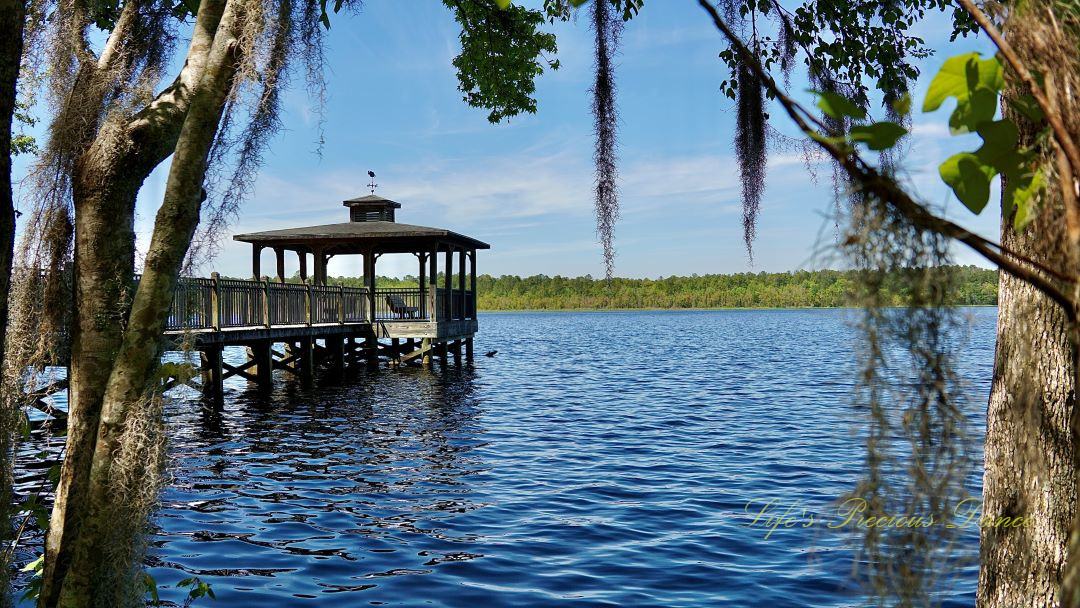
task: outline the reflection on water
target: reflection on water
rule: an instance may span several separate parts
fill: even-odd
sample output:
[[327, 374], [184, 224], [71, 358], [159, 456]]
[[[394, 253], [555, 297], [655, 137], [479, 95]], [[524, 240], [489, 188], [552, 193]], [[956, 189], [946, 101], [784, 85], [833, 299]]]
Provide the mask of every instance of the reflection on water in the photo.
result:
[[[746, 504], [754, 499], [798, 500], [819, 518], [835, 510], [832, 500], [851, 489], [865, 456], [851, 432], [852, 335], [846, 311], [720, 311], [708, 312], [482, 314], [476, 352], [500, 351], [495, 358], [478, 357], [472, 368], [350, 371], [341, 381], [325, 379], [309, 390], [280, 377], [273, 395], [260, 397], [239, 377], [227, 380], [225, 405], [209, 408], [194, 398], [176, 397], [168, 406], [173, 478], [164, 495], [148, 562], [166, 601], [182, 603], [176, 581], [194, 575], [211, 584], [218, 598], [206, 606], [294, 606], [319, 601], [340, 605], [451, 606], [857, 606], [863, 603], [851, 578], [852, 554], [844, 536], [823, 526], [764, 529], [747, 528]], [[990, 380], [995, 309], [973, 309], [969, 343], [959, 351], [959, 372], [972, 386], [966, 406], [978, 439]], [[977, 534], [960, 538], [959, 556], [966, 559], [946, 606], [972, 605], [976, 580]]]
[[[151, 572], [163, 584], [180, 570], [212, 582], [220, 597], [228, 587], [245, 592], [237, 602], [288, 605], [290, 599], [372, 588], [384, 577], [427, 573], [437, 564], [480, 557], [459, 547], [475, 536], [446, 523], [448, 519], [479, 507], [468, 480], [485, 473], [485, 464], [474, 452], [484, 441], [478, 424], [473, 370], [467, 367], [432, 373], [421, 369], [362, 370], [343, 384], [303, 392], [291, 383], [267, 398], [248, 390], [235, 395], [223, 409], [177, 402], [172, 418], [176, 478], [164, 496]], [[402, 553], [416, 555], [403, 561]]]

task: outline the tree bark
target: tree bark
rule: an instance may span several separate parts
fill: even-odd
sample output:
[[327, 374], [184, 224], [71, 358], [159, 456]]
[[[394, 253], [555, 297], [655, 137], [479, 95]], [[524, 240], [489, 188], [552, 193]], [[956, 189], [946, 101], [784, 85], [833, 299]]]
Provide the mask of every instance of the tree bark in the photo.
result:
[[[192, 98], [203, 73], [223, 9], [222, 1], [206, 1], [201, 4], [184, 68], [174, 83], [127, 123], [108, 124], [96, 135], [78, 161], [73, 182], [75, 217], [75, 278], [70, 377], [68, 429], [64, 460], [46, 540], [45, 563], [39, 606], [57, 606], [65, 578], [70, 570], [74, 552], [88, 508], [89, 480], [106, 386], [123, 339], [134, 268], [134, 209], [138, 190], [151, 171], [173, 152]], [[124, 34], [114, 30], [113, 36]]]
[[[1066, 564], [1068, 538], [1076, 514], [1078, 472], [1080, 468], [1070, 421], [1076, 406], [1076, 350], [1069, 334], [1070, 329], [1064, 310], [1030, 285], [1001, 272], [999, 282], [997, 341], [991, 392], [988, 408], [985, 446], [983, 515], [991, 518], [1025, 516], [1031, 527], [984, 527], [981, 531], [981, 568], [977, 599], [982, 608], [1049, 607], [1061, 605], [1058, 596]], [[1052, 197], [1035, 221], [1018, 235], [1013, 228], [1011, 218], [1002, 218], [1001, 241], [1005, 247], [1072, 275], [1079, 269], [1070, 267], [1063, 209]], [[1047, 191], [1053, 194], [1056, 184], [1050, 184]]]
[[[111, 362], [88, 478], [88, 506], [78, 537], [74, 539], [72, 557], [57, 606], [78, 607], [97, 605], [113, 590], [99, 588], [95, 583], [107, 577], [96, 569], [102, 565], [99, 557], [106, 550], [112, 516], [123, 512], [123, 505], [114, 504], [110, 475], [128, 419], [134, 408], [143, 407], [160, 358], [161, 338], [183, 260], [199, 220], [202, 188], [210, 150], [216, 135], [236, 65], [235, 55], [244, 5], [242, 0], [228, 0], [202, 77], [176, 144], [163, 203], [159, 210], [141, 281], [136, 293], [120, 348]], [[200, 10], [209, 9], [207, 1]]]
[[14, 246], [15, 214], [11, 177], [11, 160], [12, 124], [17, 94], [17, 82], [23, 46], [23, 34], [26, 8], [24, 0], [0, 0], [0, 369], [3, 369], [8, 311], [8, 305]]

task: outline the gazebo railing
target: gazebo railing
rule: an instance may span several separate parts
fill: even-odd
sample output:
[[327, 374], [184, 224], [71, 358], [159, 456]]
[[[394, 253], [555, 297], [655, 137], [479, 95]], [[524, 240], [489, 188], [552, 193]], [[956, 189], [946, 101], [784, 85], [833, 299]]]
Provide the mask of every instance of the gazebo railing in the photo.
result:
[[308, 322], [307, 300], [308, 296], [308, 286], [300, 284], [278, 283], [269, 283], [267, 287], [269, 299], [269, 325], [302, 325]]
[[435, 298], [435, 309], [440, 320], [463, 319], [476, 319], [476, 310], [474, 293], [470, 290], [462, 291], [458, 289], [452, 289], [448, 291], [442, 288], [437, 288]]
[[419, 288], [376, 288], [375, 293], [375, 319], [380, 320], [406, 320], [410, 319], [417, 320], [430, 318], [427, 308], [422, 302], [423, 294]]
[[[211, 313], [217, 313], [217, 317], [211, 325], [213, 329], [237, 327], [245, 327], [270, 324], [270, 310], [267, 306], [267, 287], [264, 283], [212, 277], [213, 289], [209, 296], [217, 302], [211, 304]], [[166, 329], [190, 329], [186, 326], [181, 324]], [[178, 282], [182, 284], [191, 279], [182, 279]]]
[[170, 331], [282, 326], [367, 323], [369, 309], [367, 289], [336, 286], [324, 286], [219, 278], [215, 272], [211, 278], [179, 278], [166, 328]]

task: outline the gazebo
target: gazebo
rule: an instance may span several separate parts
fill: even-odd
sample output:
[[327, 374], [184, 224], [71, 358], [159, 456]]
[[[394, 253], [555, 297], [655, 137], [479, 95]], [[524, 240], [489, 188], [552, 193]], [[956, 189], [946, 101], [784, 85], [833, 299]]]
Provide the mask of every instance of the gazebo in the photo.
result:
[[[358, 255], [363, 257], [363, 277], [369, 296], [371, 313], [369, 319], [387, 321], [439, 318], [443, 320], [458, 320], [474, 318], [477, 250], [491, 248], [487, 243], [446, 229], [399, 223], [395, 220], [395, 212], [402, 204], [374, 194], [343, 201], [343, 205], [349, 209], [349, 222], [234, 235], [233, 239], [252, 244], [252, 276], [261, 277], [261, 255], [264, 248], [273, 249], [276, 259], [276, 281], [285, 282], [285, 252], [291, 252], [298, 256], [300, 280], [308, 282], [308, 256], [313, 258], [311, 281], [316, 285], [327, 285], [326, 265], [333, 256]], [[385, 254], [411, 254], [417, 258], [419, 283], [418, 289], [378, 290], [375, 284], [377, 260]], [[406, 308], [416, 308], [407, 314], [397, 314], [386, 300], [387, 296], [399, 298]], [[444, 275], [441, 289], [437, 284], [440, 253]]]
[[[486, 243], [447, 229], [399, 223], [395, 217], [402, 204], [377, 195], [371, 194], [343, 201], [349, 213], [348, 222], [239, 234], [232, 238], [252, 244], [252, 274], [257, 280], [262, 276], [261, 255], [265, 248], [273, 250], [276, 260], [276, 276], [269, 282], [284, 285], [286, 252], [298, 255], [300, 280], [319, 289], [327, 285], [327, 262], [335, 256], [358, 255], [363, 257], [364, 289], [343, 291], [343, 299], [353, 297], [367, 302], [346, 303], [342, 310], [362, 309], [356, 313], [369, 323], [368, 344], [374, 348], [381, 337], [391, 339], [398, 358], [411, 349], [416, 338], [423, 341], [422, 351], [437, 345], [444, 351], [449, 344], [458, 352], [463, 343], [471, 356], [473, 334], [477, 331], [476, 312], [476, 252], [491, 247]], [[374, 283], [379, 257], [390, 254], [411, 254], [417, 261], [419, 284], [417, 288], [380, 288]], [[407, 339], [408, 347], [398, 349], [398, 339]], [[438, 285], [440, 267], [443, 271], [442, 286]], [[308, 272], [310, 255], [312, 261], [310, 278]]]

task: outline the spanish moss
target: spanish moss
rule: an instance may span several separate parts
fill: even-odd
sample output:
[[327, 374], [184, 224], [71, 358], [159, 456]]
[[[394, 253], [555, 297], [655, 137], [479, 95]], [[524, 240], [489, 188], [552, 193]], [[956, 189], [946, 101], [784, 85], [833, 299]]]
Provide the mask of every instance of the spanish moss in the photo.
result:
[[764, 98], [762, 84], [753, 71], [744, 65], [740, 65], [737, 80], [737, 115], [735, 148], [737, 161], [739, 165], [742, 188], [743, 224], [745, 246], [752, 263], [753, 255], [753, 243], [756, 233], [757, 216], [759, 211], [761, 198], [764, 191], [767, 168], [767, 144], [765, 127]]
[[595, 56], [596, 79], [592, 90], [596, 140], [594, 158], [596, 165], [596, 186], [595, 209], [597, 220], [597, 232], [604, 251], [606, 278], [612, 278], [615, 264], [614, 229], [618, 217], [617, 166], [617, 149], [616, 136], [618, 117], [615, 101], [616, 91], [612, 59], [617, 49], [623, 22], [613, 16], [613, 9], [607, 1], [597, 0], [592, 7], [593, 27], [596, 35]]
[[[856, 393], [855, 411], [864, 418], [860, 431], [865, 441], [866, 459], [863, 477], [847, 499], [865, 501], [864, 517], [933, 518], [938, 525], [858, 528], [855, 539], [866, 571], [859, 574], [872, 601], [878, 605], [916, 606], [933, 604], [931, 593], [948, 574], [947, 566], [958, 566], [949, 554], [956, 531], [940, 523], [965, 496], [965, 482], [973, 463], [960, 397], [964, 389], [952, 366], [955, 345], [961, 341], [964, 325], [956, 310], [946, 305], [952, 282], [946, 238], [921, 231], [880, 200], [862, 196], [863, 202], [853, 208], [843, 250], [858, 273], [857, 303], [864, 309], [857, 323], [860, 372]], [[892, 307], [885, 295], [898, 288], [907, 296], [905, 307]]]

